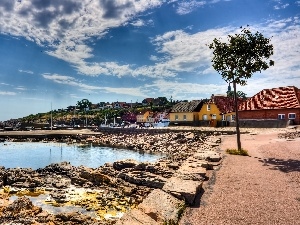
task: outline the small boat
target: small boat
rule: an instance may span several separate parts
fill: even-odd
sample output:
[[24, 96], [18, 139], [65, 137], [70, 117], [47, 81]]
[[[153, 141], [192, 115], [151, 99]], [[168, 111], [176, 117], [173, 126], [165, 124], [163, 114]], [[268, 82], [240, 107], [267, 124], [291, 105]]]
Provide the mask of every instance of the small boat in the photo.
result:
[[168, 119], [163, 119], [158, 122], [152, 124], [154, 128], [163, 127], [168, 127], [169, 126], [170, 120]]

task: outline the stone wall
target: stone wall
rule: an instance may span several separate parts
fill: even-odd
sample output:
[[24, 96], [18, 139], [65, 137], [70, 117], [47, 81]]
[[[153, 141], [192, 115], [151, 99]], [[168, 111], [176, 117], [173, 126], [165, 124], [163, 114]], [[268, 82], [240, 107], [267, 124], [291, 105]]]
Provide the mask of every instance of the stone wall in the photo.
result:
[[[289, 125], [288, 121], [284, 120], [280, 120], [274, 119], [275, 120], [269, 119], [240, 119], [240, 127], [243, 128], [284, 128], [288, 126]], [[235, 123], [230, 123], [230, 126], [235, 126]]]

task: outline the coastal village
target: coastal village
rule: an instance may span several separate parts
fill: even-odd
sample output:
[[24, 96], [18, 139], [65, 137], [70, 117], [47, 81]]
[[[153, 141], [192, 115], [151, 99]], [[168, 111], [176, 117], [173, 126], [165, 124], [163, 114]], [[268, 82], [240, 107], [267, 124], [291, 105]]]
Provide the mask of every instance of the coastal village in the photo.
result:
[[295, 225], [300, 224], [300, 61], [299, 53], [300, 39], [299, 1], [274, 0], [270, 1], [192, 0], [188, 1], [164, 0], [102, 0], [98, 1], [84, 0], [49, 1], [1, 0], [0, 5], [0, 39], [0, 106], [0, 194], [0, 225]]
[[[76, 106], [70, 106], [66, 109], [57, 110], [59, 112], [65, 112], [64, 116], [56, 121], [52, 122], [52, 128], [58, 129], [83, 128], [90, 127], [94, 128], [109, 127], [156, 127], [179, 126], [212, 127], [222, 127], [235, 126], [235, 116], [234, 99], [230, 93], [232, 92], [230, 85], [226, 94], [212, 94], [210, 99], [169, 102], [165, 97], [153, 98], [146, 98], [140, 103], [133, 103], [119, 102], [92, 104], [85, 106], [84, 111], [81, 115], [81, 119], [78, 119], [77, 112], [81, 110]], [[238, 98], [238, 107], [240, 123], [240, 127], [286, 127], [290, 125], [300, 125], [300, 91], [298, 87], [294, 86], [287, 86], [268, 89], [264, 89], [251, 97], [243, 97]], [[9, 121], [5, 121], [0, 124], [2, 130], [12, 130], [17, 128], [42, 129], [49, 129], [51, 122], [49, 116], [46, 121], [28, 121], [21, 123], [20, 119], [16, 119]], [[95, 121], [95, 118], [90, 116], [87, 111], [93, 113], [104, 111], [108, 112], [109, 116], [105, 115], [102, 119]], [[153, 111], [155, 107], [159, 107], [159, 110]], [[123, 112], [118, 114], [117, 110]]]
[[[178, 102], [169, 109], [156, 114], [150, 110], [131, 116], [128, 124], [134, 124], [134, 127], [118, 126], [97, 126], [97, 129], [91, 129], [87, 126], [70, 129], [33, 129], [29, 131], [12, 130], [3, 128], [0, 137], [4, 144], [16, 142], [31, 142], [62, 143], [81, 146], [101, 146], [124, 149], [140, 152], [164, 155], [155, 163], [125, 159], [94, 168], [83, 166], [76, 167], [68, 162], [53, 163], [45, 167], [34, 170], [30, 168], [0, 168], [1, 203], [0, 208], [0, 222], [12, 221], [24, 224], [107, 224], [130, 225], [187, 224], [196, 216], [192, 211], [199, 207], [205, 212], [206, 202], [211, 202], [210, 207], [217, 203], [230, 208], [233, 203], [239, 205], [234, 199], [249, 192], [249, 184], [244, 187], [233, 180], [224, 182], [225, 187], [219, 182], [230, 177], [241, 180], [241, 175], [236, 173], [248, 173], [256, 167], [254, 175], [266, 173], [273, 188], [274, 199], [278, 198], [280, 189], [275, 186], [283, 181], [282, 172], [289, 173], [287, 182], [291, 182], [285, 192], [293, 198], [280, 202], [285, 202], [286, 217], [275, 217], [271, 224], [291, 224], [299, 219], [299, 205], [295, 207], [299, 200], [299, 159], [299, 139], [300, 91], [295, 85], [262, 90], [251, 98], [239, 99], [239, 112], [242, 131], [243, 144], [249, 153], [248, 157], [227, 155], [223, 149], [235, 147], [235, 126], [234, 99], [226, 95], [212, 95], [211, 99]], [[213, 213], [215, 208], [211, 208], [200, 224], [210, 224], [211, 220], [220, 225], [223, 220]], [[250, 225], [252, 221], [266, 221], [262, 215], [253, 217], [244, 218]], [[227, 198], [214, 202], [209, 196], [217, 196], [217, 199], [222, 199], [222, 193], [228, 189]], [[263, 189], [265, 185], [265, 179], [257, 181], [252, 177], [254, 183]], [[53, 214], [43, 208], [51, 206], [59, 211]], [[270, 199], [268, 195], [257, 198], [266, 202]], [[232, 188], [244, 188], [242, 192], [235, 192]], [[33, 199], [39, 199], [41, 205], [35, 205]], [[265, 166], [270, 167], [270, 172], [263, 171]], [[233, 172], [231, 166], [240, 167]], [[256, 206], [264, 204], [251, 201]], [[237, 214], [231, 224], [236, 224]], [[68, 208], [75, 209], [72, 211], [63, 211]], [[265, 208], [261, 208], [259, 212], [265, 212]], [[164, 123], [161, 127], [154, 125]], [[216, 190], [209, 194], [212, 188]], [[153, 126], [144, 126], [148, 123]], [[266, 146], [261, 149], [257, 146]]]

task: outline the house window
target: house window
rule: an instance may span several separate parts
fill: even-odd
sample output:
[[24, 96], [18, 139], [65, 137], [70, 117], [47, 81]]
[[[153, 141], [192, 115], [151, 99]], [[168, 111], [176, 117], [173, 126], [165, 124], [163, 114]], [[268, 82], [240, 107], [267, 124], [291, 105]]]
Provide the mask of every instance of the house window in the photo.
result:
[[175, 115], [175, 120], [178, 120], [178, 115]]
[[296, 119], [296, 114], [294, 113], [289, 113], [288, 115], [288, 119]]
[[278, 114], [278, 119], [280, 120], [284, 120], [285, 118], [285, 114]]
[[203, 114], [202, 118], [203, 120], [207, 120], [207, 115], [205, 114]]
[[207, 106], [207, 111], [210, 111], [211, 108], [209, 104]]
[[225, 119], [225, 115], [223, 113], [222, 117], [222, 121], [223, 121], [227, 120]]
[[231, 120], [234, 121], [235, 121], [235, 115], [231, 115]]
[[183, 120], [186, 120], [186, 115], [183, 115]]
[[212, 119], [216, 119], [216, 114], [212, 114]]

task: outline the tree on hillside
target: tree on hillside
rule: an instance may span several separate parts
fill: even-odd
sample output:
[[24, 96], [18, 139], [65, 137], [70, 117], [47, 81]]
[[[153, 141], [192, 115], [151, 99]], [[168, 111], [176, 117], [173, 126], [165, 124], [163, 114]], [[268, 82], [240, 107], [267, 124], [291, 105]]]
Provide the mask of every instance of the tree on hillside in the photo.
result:
[[237, 144], [238, 150], [242, 150], [241, 146], [239, 124], [238, 110], [237, 95], [236, 84], [242, 85], [242, 86], [247, 84], [246, 80], [252, 77], [253, 73], [268, 69], [269, 67], [274, 65], [274, 61], [270, 60], [268, 63], [267, 61], [273, 53], [273, 46], [270, 42], [270, 38], [265, 38], [261, 33], [257, 32], [253, 34], [248, 28], [243, 28], [239, 34], [232, 35], [228, 35], [228, 42], [223, 42], [219, 39], [215, 38], [209, 46], [210, 49], [213, 49], [213, 53], [212, 66], [222, 77], [227, 83], [232, 83], [234, 90], [236, 121]]
[[83, 111], [87, 109], [91, 109], [90, 108], [92, 104], [88, 99], [83, 99], [80, 101], [78, 101], [76, 107], [81, 111]]

